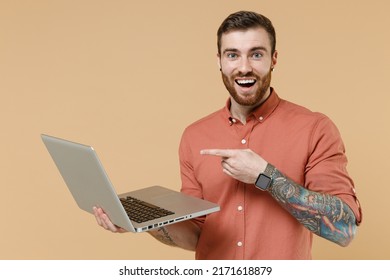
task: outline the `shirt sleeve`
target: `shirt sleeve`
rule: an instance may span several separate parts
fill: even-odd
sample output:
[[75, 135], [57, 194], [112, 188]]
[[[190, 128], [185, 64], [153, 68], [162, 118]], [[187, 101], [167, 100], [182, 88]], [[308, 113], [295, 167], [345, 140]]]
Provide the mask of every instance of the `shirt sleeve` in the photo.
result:
[[310, 151], [309, 158], [305, 172], [305, 187], [314, 191], [326, 193], [337, 196], [347, 204], [355, 214], [357, 224], [360, 224], [362, 217], [362, 211], [358, 200], [356, 194], [354, 183], [347, 171], [347, 164], [348, 162], [345, 151], [345, 147], [338, 129], [332, 121], [327, 117], [322, 115], [317, 122], [312, 132], [309, 151]]
[[[179, 148], [179, 152], [180, 172], [182, 185], [180, 191], [188, 195], [202, 199], [204, 198], [203, 195], [202, 188], [200, 184], [196, 178], [194, 172], [193, 159], [192, 161], [193, 156], [193, 152], [190, 147], [189, 142], [189, 136], [187, 132], [188, 131], [184, 131], [180, 144]], [[205, 216], [204, 216], [193, 219], [192, 221], [197, 224], [201, 229], [205, 220]]]

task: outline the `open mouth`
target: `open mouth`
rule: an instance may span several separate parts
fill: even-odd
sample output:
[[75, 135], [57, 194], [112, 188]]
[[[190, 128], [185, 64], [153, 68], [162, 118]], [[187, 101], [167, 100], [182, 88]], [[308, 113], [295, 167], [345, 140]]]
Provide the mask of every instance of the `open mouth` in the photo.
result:
[[256, 79], [237, 79], [235, 80], [236, 84], [237, 84], [242, 87], [249, 87], [253, 86], [256, 82]]

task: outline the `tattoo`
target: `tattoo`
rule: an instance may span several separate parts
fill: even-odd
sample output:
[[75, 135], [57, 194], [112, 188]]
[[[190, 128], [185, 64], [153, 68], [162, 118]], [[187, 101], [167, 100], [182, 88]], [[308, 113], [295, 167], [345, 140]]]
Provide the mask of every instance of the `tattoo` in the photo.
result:
[[162, 227], [157, 230], [157, 234], [152, 234], [156, 239], [163, 243], [167, 245], [173, 246], [177, 246], [177, 245], [173, 240], [169, 234], [165, 227]]
[[323, 193], [313, 192], [295, 183], [286, 177], [276, 169], [273, 175], [273, 182], [269, 190], [270, 194], [277, 200], [279, 204], [297, 219], [301, 224], [314, 233], [320, 236], [336, 243], [342, 246], [347, 246], [352, 240], [356, 231], [356, 222], [354, 213], [351, 210], [342, 200], [335, 196]]

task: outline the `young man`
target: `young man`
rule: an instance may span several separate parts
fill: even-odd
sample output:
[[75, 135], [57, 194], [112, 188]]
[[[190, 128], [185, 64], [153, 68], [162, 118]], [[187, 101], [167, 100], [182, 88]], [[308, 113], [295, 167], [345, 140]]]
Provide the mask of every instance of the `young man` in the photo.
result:
[[[221, 25], [218, 31], [218, 60], [223, 81], [230, 95], [224, 108], [190, 125], [183, 134], [179, 150], [182, 182], [182, 192], [218, 203], [222, 210], [209, 216], [167, 226], [149, 233], [157, 239], [167, 244], [196, 251], [196, 259], [310, 259], [313, 233], [345, 247], [352, 241], [361, 220], [361, 210], [355, 194], [353, 182], [346, 170], [347, 161], [342, 140], [336, 126], [325, 116], [281, 99], [270, 85], [272, 72], [277, 62], [275, 31], [269, 19], [257, 13], [242, 11], [230, 15]], [[125, 232], [112, 224], [102, 209], [95, 209], [95, 215], [99, 225], [114, 232]]]

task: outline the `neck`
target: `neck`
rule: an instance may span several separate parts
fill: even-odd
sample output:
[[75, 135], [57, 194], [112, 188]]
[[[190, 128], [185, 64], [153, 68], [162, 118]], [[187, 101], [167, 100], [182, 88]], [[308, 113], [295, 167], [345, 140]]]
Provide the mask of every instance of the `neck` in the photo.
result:
[[249, 115], [265, 102], [269, 96], [271, 92], [269, 88], [266, 93], [261, 99], [259, 102], [253, 105], [242, 105], [238, 103], [232, 98], [230, 98], [231, 100], [230, 113], [231, 111], [232, 117], [233, 117], [239, 120], [244, 124], [246, 124], [247, 119]]
[[246, 124], [247, 118], [256, 108], [257, 106], [256, 107], [252, 106], [244, 106], [237, 103], [236, 102], [235, 100], [231, 98], [231, 105], [230, 110], [232, 117], [241, 121], [241, 123]]

